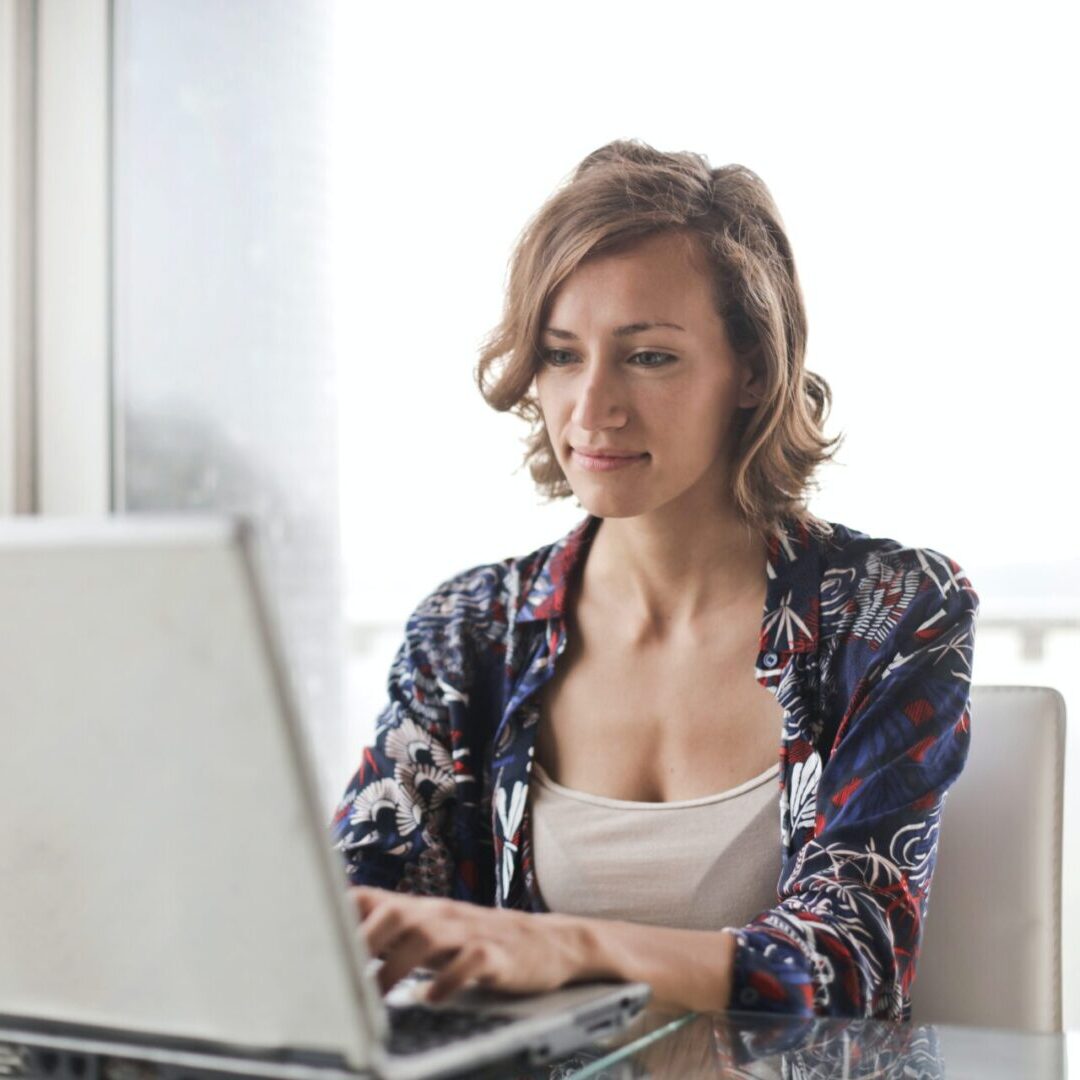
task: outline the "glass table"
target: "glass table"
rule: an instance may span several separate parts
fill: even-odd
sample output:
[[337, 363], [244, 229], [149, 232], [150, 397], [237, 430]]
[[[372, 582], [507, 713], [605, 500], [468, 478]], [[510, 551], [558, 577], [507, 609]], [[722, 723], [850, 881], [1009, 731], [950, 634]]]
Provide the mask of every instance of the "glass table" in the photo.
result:
[[[925, 1078], [999, 1080], [1067, 1079], [1069, 1057], [1080, 1063], [1080, 1031], [1050, 1034], [932, 1024], [903, 1024], [873, 1020], [770, 1017], [734, 1011], [710, 1015], [667, 1011], [655, 1006], [642, 1012], [624, 1032], [541, 1067], [529, 1068], [506, 1063], [465, 1073], [472, 1080], [701, 1080], [708, 1078], [781, 1078], [785, 1080], [844, 1080], [875, 1077], [884, 1080], [921, 1080]], [[138, 1054], [99, 1057], [96, 1051], [61, 1055], [23, 1052], [15, 1044], [5, 1047], [0, 1028], [0, 1076], [33, 1080], [202, 1080], [247, 1080], [274, 1072], [253, 1068], [241, 1076], [221, 1069], [160, 1066], [141, 1060]], [[340, 1079], [355, 1075], [333, 1069], [327, 1074]]]

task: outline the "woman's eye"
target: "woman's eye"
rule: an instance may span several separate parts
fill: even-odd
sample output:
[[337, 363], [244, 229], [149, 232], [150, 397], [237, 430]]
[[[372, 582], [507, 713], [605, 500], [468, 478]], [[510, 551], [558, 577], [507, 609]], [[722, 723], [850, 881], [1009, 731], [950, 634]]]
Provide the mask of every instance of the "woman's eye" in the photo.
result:
[[573, 354], [565, 350], [557, 349], [546, 349], [543, 353], [544, 362], [549, 365], [557, 367], [566, 366], [565, 358], [573, 359]]
[[[667, 365], [677, 359], [673, 355], [661, 352], [643, 352], [631, 355], [628, 359], [633, 365], [645, 368], [655, 368]], [[559, 367], [567, 366], [576, 359], [575, 355], [567, 350], [555, 349], [546, 349], [543, 353], [544, 362], [550, 366]]]
[[636, 354], [629, 359], [636, 361], [644, 361], [637, 365], [648, 368], [664, 366], [676, 359], [670, 354], [659, 352], [645, 352]]

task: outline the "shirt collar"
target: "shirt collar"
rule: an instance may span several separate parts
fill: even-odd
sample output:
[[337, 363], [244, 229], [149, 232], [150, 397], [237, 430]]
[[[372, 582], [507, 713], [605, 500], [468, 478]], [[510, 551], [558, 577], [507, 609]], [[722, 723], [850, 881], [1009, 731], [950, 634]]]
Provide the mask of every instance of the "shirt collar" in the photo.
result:
[[584, 557], [603, 519], [590, 514], [570, 532], [549, 547], [546, 554], [523, 580], [516, 620], [518, 624], [550, 619], [560, 619], [564, 617], [569, 589], [575, 574], [584, 563]]
[[[817, 650], [819, 634], [820, 588], [823, 560], [822, 541], [802, 523], [793, 518], [785, 518], [769, 540], [767, 556], [767, 592], [760, 638], [761, 655], [764, 659], [776, 653], [776, 660], [765, 667], [780, 667], [786, 655]], [[590, 514], [571, 531], [548, 548], [546, 554], [523, 577], [516, 617], [517, 624], [564, 619], [569, 591], [603, 519]]]

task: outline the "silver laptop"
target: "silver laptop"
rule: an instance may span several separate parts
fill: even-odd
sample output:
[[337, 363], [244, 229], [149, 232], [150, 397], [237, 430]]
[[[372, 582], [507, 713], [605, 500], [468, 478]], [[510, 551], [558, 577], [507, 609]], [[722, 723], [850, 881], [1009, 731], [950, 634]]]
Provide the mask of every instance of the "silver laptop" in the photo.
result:
[[90, 521], [15, 518], [0, 523], [0, 1036], [3, 1053], [91, 1053], [176, 1066], [306, 1080], [362, 1075], [401, 1078], [448, 1075], [506, 1058], [539, 1064], [618, 1029], [642, 1008], [650, 993], [644, 984], [591, 983], [528, 998], [464, 991], [439, 1006], [392, 1007], [380, 994], [348, 901], [343, 860], [334, 850], [254, 569], [250, 527], [229, 519], [119, 517]]

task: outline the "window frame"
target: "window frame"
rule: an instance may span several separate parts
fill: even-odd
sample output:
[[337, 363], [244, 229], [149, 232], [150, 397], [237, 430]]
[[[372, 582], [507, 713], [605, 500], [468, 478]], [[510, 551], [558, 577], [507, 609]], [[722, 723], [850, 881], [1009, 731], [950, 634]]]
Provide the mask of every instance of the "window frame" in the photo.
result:
[[15, 0], [0, 6], [0, 280], [0, 441], [0, 514], [101, 515], [116, 509], [116, 461], [112, 348], [112, 0]]

